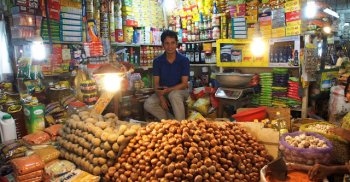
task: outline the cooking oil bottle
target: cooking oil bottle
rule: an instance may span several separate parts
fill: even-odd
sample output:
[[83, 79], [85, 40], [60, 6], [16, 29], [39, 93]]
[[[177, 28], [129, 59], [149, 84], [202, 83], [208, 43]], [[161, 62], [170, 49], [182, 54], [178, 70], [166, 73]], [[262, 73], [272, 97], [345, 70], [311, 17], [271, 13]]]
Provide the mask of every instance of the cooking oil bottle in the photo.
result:
[[276, 112], [276, 121], [278, 125], [279, 134], [281, 135], [285, 133], [288, 133], [288, 130], [287, 123], [284, 117], [282, 116], [281, 116], [280, 112]]

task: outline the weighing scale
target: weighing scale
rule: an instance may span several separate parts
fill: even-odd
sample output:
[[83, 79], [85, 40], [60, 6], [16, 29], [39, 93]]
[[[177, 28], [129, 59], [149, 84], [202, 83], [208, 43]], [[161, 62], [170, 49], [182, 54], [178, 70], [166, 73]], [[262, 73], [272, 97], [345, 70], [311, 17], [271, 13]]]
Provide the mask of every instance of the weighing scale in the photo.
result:
[[215, 93], [215, 97], [219, 99], [219, 105], [217, 118], [222, 118], [223, 116], [223, 107], [227, 105], [233, 106], [236, 110], [239, 108], [245, 107], [249, 104], [252, 97], [254, 93], [255, 93], [254, 88], [250, 87], [244, 88], [227, 88], [219, 87]]

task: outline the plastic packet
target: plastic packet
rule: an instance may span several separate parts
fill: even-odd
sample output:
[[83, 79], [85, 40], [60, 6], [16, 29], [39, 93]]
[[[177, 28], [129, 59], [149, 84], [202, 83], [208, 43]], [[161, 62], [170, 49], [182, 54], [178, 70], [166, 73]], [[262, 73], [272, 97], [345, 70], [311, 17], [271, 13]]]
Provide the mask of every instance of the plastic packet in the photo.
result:
[[12, 140], [10, 141], [5, 142], [1, 144], [0, 145], [0, 156], [2, 160], [0, 161], [6, 161], [11, 159], [20, 157], [24, 156], [25, 153], [28, 149], [24, 144], [22, 140]]
[[49, 127], [44, 129], [44, 131], [50, 135], [52, 137], [56, 137], [58, 135], [58, 131], [63, 128], [63, 125], [61, 124], [56, 124], [54, 125], [53, 125]]
[[27, 174], [21, 175], [19, 175], [15, 174], [15, 177], [17, 181], [26, 180], [38, 177], [42, 177], [43, 173], [43, 170], [37, 170], [39, 171], [35, 171]]
[[57, 177], [62, 175], [68, 172], [75, 170], [76, 168], [75, 164], [69, 161], [65, 160], [54, 160], [45, 165], [45, 173], [51, 178]]
[[14, 168], [16, 173], [20, 175], [27, 174], [44, 168], [44, 163], [41, 159], [39, 155], [34, 154], [34, 155], [18, 158], [11, 160], [11, 163]]
[[34, 152], [36, 154], [40, 156], [40, 158], [45, 162], [43, 163], [47, 163], [56, 159], [58, 159], [58, 158], [60, 154], [60, 152], [52, 146], [48, 146], [48, 147], [40, 149], [35, 149]]
[[193, 106], [195, 102], [195, 100], [190, 97], [188, 97], [188, 100], [187, 98], [186, 103], [189, 109], [191, 109]]
[[24, 136], [23, 139], [26, 143], [33, 145], [38, 145], [43, 144], [49, 141], [50, 139], [50, 138], [49, 134], [46, 133], [42, 131], [40, 131], [38, 132]]
[[41, 182], [42, 180], [42, 176], [39, 176], [41, 177], [37, 177], [28, 179], [21, 180], [17, 180], [17, 182]]
[[74, 170], [60, 177], [50, 181], [55, 182], [63, 182], [61, 181], [68, 182], [80, 182], [84, 181], [89, 182], [98, 182], [100, 181], [100, 177], [99, 176], [95, 176], [87, 172], [83, 171], [79, 169]]
[[206, 120], [205, 119], [199, 112], [193, 111], [190, 113], [190, 117], [189, 115], [188, 120], [193, 120], [202, 119]]
[[194, 103], [193, 108], [197, 111], [201, 113], [202, 115], [206, 115], [208, 114], [208, 110], [210, 103], [210, 101], [208, 97], [204, 97], [206, 98], [200, 98]]

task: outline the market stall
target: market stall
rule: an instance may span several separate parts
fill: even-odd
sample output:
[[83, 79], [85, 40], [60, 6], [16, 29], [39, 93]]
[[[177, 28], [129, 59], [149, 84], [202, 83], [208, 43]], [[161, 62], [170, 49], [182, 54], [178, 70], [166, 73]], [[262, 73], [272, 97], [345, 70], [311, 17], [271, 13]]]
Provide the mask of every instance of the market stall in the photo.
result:
[[[0, 179], [7, 181], [211, 181], [308, 181], [316, 179], [308, 174], [315, 164], [328, 165], [344, 165], [350, 158], [348, 138], [337, 130], [348, 129], [349, 71], [346, 44], [335, 37], [339, 36], [337, 25], [342, 21], [338, 13], [332, 10], [332, 4], [314, 1], [288, 0], [284, 1], [180, 0], [116, 0], [112, 1], [72, 0], [14, 0], [0, 3], [0, 12], [9, 31], [0, 32], [0, 40], [5, 40], [10, 61], [5, 62], [15, 70], [13, 76], [5, 77], [0, 72]], [[188, 90], [189, 96], [184, 104], [186, 120], [178, 121], [171, 119], [159, 120], [144, 109], [145, 100], [159, 90], [153, 89], [153, 61], [164, 53], [161, 36], [164, 30], [173, 30], [178, 37], [177, 52], [185, 56], [190, 66], [188, 77]], [[168, 109], [170, 117], [174, 110]], [[0, 62], [3, 66], [3, 59], [0, 55]], [[344, 169], [341, 173], [350, 173]]]

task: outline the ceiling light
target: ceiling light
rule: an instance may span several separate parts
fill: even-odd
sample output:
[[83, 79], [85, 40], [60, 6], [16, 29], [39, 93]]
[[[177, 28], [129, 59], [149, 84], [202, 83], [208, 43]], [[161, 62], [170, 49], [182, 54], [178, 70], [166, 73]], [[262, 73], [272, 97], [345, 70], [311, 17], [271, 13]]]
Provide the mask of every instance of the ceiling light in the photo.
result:
[[326, 13], [327, 13], [327, 14], [337, 18], [339, 18], [339, 14], [336, 12], [328, 8], [327, 8], [322, 11]]

